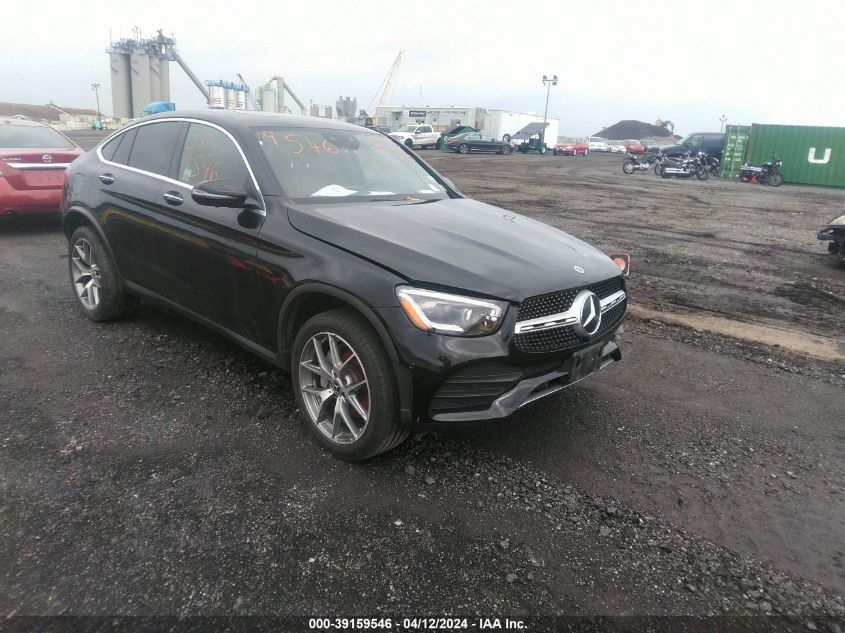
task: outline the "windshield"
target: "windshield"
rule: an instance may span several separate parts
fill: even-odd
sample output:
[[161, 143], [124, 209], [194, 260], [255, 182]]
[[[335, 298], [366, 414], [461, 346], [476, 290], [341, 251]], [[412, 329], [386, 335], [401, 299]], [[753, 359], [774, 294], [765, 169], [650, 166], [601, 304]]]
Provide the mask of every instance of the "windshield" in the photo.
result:
[[351, 201], [363, 201], [377, 199], [419, 201], [447, 198], [446, 190], [436, 179], [393, 141], [380, 134], [364, 129], [359, 130], [273, 127], [253, 128], [256, 137], [283, 191], [297, 202], [319, 202], [329, 198], [343, 197]]
[[418, 127], [414, 125], [405, 125], [400, 127], [398, 131], [401, 132], [414, 133]]
[[76, 147], [67, 138], [51, 128], [32, 125], [19, 125], [7, 124], [0, 127], [0, 148], [30, 149], [41, 148], [51, 148], [68, 149]]

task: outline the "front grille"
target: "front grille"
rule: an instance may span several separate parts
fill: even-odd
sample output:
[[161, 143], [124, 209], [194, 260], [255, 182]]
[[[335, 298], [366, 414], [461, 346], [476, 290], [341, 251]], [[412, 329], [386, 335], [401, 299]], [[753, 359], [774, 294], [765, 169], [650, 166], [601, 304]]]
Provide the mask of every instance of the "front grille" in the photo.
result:
[[[518, 312], [517, 321], [527, 320], [559, 313], [570, 308], [577, 293], [586, 288], [592, 291], [601, 299], [605, 298], [626, 287], [621, 276], [579, 288], [557, 292], [530, 298], [521, 305]], [[522, 333], [514, 335], [514, 345], [517, 350], [528, 353], [547, 353], [564, 351], [584, 344], [589, 341], [577, 335], [572, 326], [554, 328]], [[627, 301], [626, 299], [603, 314], [601, 326], [592, 339], [597, 339], [614, 330], [618, 325], [625, 313]]]
[[605, 298], [616, 292], [625, 288], [622, 276], [618, 276], [586, 286], [530, 297], [521, 304], [518, 311], [517, 322], [564, 312], [570, 308], [578, 292], [584, 289], [588, 289], [594, 293], [601, 299]]
[[[589, 342], [575, 333], [572, 326], [556, 328], [516, 334], [514, 338], [514, 345], [518, 351], [530, 353], [546, 353], [563, 351]], [[619, 324], [625, 312], [627, 301], [623, 301], [602, 315], [602, 321], [598, 331], [592, 339], [597, 339], [611, 331]]]
[[572, 326], [551, 329], [517, 334], [514, 340], [517, 349], [524, 352], [538, 353], [560, 351], [575, 346], [586, 341], [574, 333]]

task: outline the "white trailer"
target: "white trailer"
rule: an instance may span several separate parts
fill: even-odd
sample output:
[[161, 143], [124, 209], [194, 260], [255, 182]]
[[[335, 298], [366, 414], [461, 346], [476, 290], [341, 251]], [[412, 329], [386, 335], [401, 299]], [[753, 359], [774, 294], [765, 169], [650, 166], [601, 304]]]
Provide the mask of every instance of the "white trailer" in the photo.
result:
[[[538, 115], [501, 110], [487, 110], [485, 119], [481, 131], [498, 140], [510, 140], [511, 136], [530, 123], [543, 121], [543, 117]], [[556, 143], [559, 129], [559, 120], [551, 118], [546, 118], [548, 125], [546, 129], [545, 140], [548, 145], [552, 146]]]

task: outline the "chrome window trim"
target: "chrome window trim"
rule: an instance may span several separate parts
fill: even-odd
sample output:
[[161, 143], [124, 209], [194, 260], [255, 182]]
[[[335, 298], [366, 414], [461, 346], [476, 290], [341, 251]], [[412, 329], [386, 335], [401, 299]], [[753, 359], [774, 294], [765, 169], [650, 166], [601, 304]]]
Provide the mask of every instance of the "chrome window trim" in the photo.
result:
[[[579, 316], [571, 307], [569, 310], [559, 313], [517, 322], [514, 329], [514, 334], [546, 330], [573, 324], [578, 322]], [[600, 299], [601, 311], [603, 314], [623, 301], [626, 297], [626, 291], [620, 290], [603, 299]]]
[[47, 170], [66, 169], [72, 163], [26, 163], [4, 162], [4, 165], [19, 170]]
[[174, 185], [183, 187], [189, 191], [193, 190], [194, 186], [172, 178], [105, 159], [102, 154], [101, 149], [105, 144], [114, 140], [133, 129], [152, 124], [167, 122], [182, 122], [195, 123], [208, 126], [224, 133], [238, 150], [261, 200], [263, 208], [254, 210], [266, 217], [266, 202], [257, 181], [256, 177], [242, 148], [232, 134], [222, 127], [214, 123], [190, 117], [165, 117], [147, 121], [140, 121], [127, 126], [103, 141], [96, 148], [96, 154], [100, 161], [105, 164], [155, 178]]

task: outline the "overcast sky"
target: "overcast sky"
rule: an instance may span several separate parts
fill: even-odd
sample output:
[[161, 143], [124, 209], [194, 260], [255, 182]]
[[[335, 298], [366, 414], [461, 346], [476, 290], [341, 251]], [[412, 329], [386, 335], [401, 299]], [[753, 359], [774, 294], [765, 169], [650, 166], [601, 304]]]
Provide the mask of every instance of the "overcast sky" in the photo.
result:
[[[719, 129], [719, 115], [726, 114], [730, 123], [773, 123], [845, 126], [845, 3], [836, 1], [702, 2], [544, 2], [448, 2], [301, 1], [256, 2], [252, 0], [191, 2], [147, 0], [132, 3], [77, 0], [70, 2], [6, 2], [0, 24], [0, 101], [94, 107], [90, 82], [100, 82], [102, 111], [111, 113], [107, 48], [111, 38], [130, 37], [136, 25], [147, 38], [160, 28], [176, 37], [178, 51], [201, 79], [235, 80], [239, 71], [252, 86], [273, 74], [283, 75], [303, 100], [332, 105], [339, 95], [357, 97], [359, 110], [368, 106], [400, 49], [406, 50], [391, 103], [395, 105], [464, 105], [542, 113], [546, 96], [540, 77], [557, 73], [561, 83], [552, 88], [548, 115], [561, 119], [560, 134], [588, 135], [622, 119], [672, 119], [679, 133]], [[205, 100], [176, 65], [171, 63], [172, 97], [179, 107], [202, 107]]]

